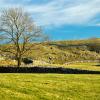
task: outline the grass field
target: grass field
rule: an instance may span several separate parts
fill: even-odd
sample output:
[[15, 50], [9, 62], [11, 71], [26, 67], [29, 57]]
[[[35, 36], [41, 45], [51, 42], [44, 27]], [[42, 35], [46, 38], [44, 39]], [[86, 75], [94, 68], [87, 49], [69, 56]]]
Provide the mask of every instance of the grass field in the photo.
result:
[[100, 100], [100, 75], [85, 75], [63, 74], [0, 74], [0, 100]]
[[99, 63], [95, 63], [91, 62], [92, 63], [76, 63], [64, 66], [66, 67], [64, 68], [71, 68], [85, 70], [89, 70], [96, 71], [100, 71], [100, 65], [99, 67], [100, 64]]
[[40, 64], [39, 66], [39, 64], [35, 66], [48, 67], [58, 67], [69, 68], [76, 69], [85, 70], [96, 71], [100, 71], [100, 64], [99, 63], [89, 62], [87, 63], [75, 63], [67, 65], [62, 64], [64, 65], [56, 64], [48, 64], [42, 65]]

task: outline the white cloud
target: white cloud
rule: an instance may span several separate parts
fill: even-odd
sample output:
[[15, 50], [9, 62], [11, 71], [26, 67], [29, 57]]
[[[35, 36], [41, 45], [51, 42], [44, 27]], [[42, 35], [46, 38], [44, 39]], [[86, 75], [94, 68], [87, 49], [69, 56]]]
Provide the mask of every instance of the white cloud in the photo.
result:
[[[24, 8], [31, 13], [33, 17], [37, 22], [38, 23], [41, 25], [52, 26], [59, 26], [67, 24], [84, 24], [82, 25], [87, 24], [88, 26], [91, 22], [93, 25], [92, 21], [93, 21], [95, 16], [100, 13], [100, 0], [52, 0], [50, 1], [48, 0], [48, 3], [40, 4], [41, 3], [37, 4], [34, 4], [34, 3], [30, 5], [24, 5], [25, 2], [29, 2], [32, 0], [23, 0], [19, 3], [17, 5], [13, 3], [13, 4], [10, 2], [8, 4], [5, 2], [3, 2], [8, 0], [1, 0], [0, 3], [3, 5], [0, 7], [7, 7], [14, 6], [12, 7], [19, 6], [20, 6]], [[14, 1], [12, 0], [11, 0], [10, 1]]]

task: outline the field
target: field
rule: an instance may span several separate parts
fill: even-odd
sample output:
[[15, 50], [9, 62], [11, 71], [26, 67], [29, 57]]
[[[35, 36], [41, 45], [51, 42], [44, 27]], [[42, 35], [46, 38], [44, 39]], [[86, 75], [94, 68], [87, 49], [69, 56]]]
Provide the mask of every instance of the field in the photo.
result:
[[[2, 11], [0, 13], [0, 100], [100, 100], [100, 36], [99, 29], [100, 21], [99, 17], [100, 9], [99, 4], [100, 6], [100, 0], [84, 0], [84, 2], [81, 0], [39, 0], [14, 0], [1, 0], [0, 2]], [[39, 23], [41, 25], [35, 25]], [[35, 22], [36, 19], [36, 24]]]
[[0, 74], [0, 100], [100, 100], [100, 75], [83, 75], [65, 74]]
[[[0, 74], [0, 100], [100, 100], [100, 75], [84, 74], [49, 74], [29, 74], [31, 73], [22, 74], [16, 73], [18, 74], [12, 73], [2, 73], [4, 74]], [[41, 67], [59, 67], [76, 69], [85, 70], [96, 71], [100, 71], [100, 61], [97, 63], [95, 63], [95, 60], [99, 60], [100, 56], [100, 54], [95, 47], [96, 41], [98, 40], [91, 39], [89, 40], [69, 41], [59, 41], [55, 42], [34, 44], [33, 49], [33, 50], [25, 54], [24, 56], [32, 59], [33, 60], [33, 64], [27, 66], [28, 67], [38, 66]], [[0, 61], [0, 66], [11, 66], [16, 65], [16, 61], [11, 59], [7, 59], [10, 57], [8, 56], [14, 56], [12, 54], [4, 53], [0, 51], [0, 53], [4, 55], [5, 59], [0, 55], [2, 59]], [[76, 63], [76, 61], [88, 61], [85, 63]], [[22, 62], [22, 67], [26, 66]], [[100, 47], [100, 46], [96, 46], [99, 47]]]
[[91, 62], [92, 63], [76, 63], [64, 66], [66, 67], [64, 68], [71, 68], [85, 70], [89, 70], [96, 71], [100, 71], [100, 64], [99, 63], [95, 63]]
[[48, 67], [58, 67], [67, 68], [76, 69], [85, 70], [96, 71], [100, 71], [100, 63], [89, 62], [87, 63], [73, 63], [68, 65], [62, 64], [64, 65], [56, 64], [43, 64], [45, 65], [38, 64], [34, 66]]

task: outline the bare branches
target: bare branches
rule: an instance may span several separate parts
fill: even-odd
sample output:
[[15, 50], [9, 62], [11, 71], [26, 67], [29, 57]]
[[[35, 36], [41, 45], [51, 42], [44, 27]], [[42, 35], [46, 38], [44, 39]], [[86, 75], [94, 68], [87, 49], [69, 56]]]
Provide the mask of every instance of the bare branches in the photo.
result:
[[[5, 52], [9, 52], [15, 55], [18, 61], [18, 63], [20, 63], [19, 60], [20, 61], [24, 53], [25, 54], [27, 51], [31, 50], [32, 46], [33, 48], [32, 42], [36, 40], [38, 40], [38, 41], [46, 39], [46, 37], [43, 33], [42, 35], [42, 31], [40, 27], [36, 26], [33, 20], [28, 13], [24, 12], [22, 9], [18, 8], [12, 8], [4, 10], [3, 10], [1, 15], [0, 18], [0, 32], [4, 33], [2, 35], [1, 37], [0, 35], [0, 39], [2, 39], [6, 41], [9, 40], [9, 44], [11, 42], [13, 44], [14, 50], [12, 50], [12, 49], [10, 46], [9, 49], [2, 50]], [[19, 66], [19, 64], [17, 65]]]

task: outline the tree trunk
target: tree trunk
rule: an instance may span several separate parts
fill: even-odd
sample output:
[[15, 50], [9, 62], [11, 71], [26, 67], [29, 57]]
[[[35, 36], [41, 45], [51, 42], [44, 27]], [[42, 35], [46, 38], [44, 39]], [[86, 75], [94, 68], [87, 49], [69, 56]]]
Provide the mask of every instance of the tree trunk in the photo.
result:
[[17, 60], [17, 66], [20, 67], [21, 65], [21, 58], [20, 56]]

